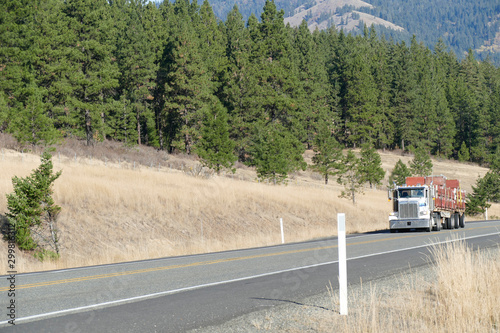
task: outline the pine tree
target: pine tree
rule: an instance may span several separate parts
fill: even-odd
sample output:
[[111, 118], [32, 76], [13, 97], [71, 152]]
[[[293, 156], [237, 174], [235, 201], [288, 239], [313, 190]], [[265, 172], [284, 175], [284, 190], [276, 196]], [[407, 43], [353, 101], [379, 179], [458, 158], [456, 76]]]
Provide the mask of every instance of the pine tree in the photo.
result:
[[360, 161], [350, 149], [347, 154], [343, 159], [343, 167], [337, 179], [338, 183], [344, 186], [344, 188], [339, 196], [339, 197], [343, 198], [352, 199], [353, 204], [356, 204], [356, 194], [363, 194], [363, 189], [362, 187], [365, 182], [363, 174], [359, 171], [359, 165]]
[[368, 144], [364, 144], [361, 151], [361, 155], [358, 168], [360, 173], [363, 175], [363, 180], [369, 183], [371, 189], [375, 185], [381, 185], [381, 182], [385, 175], [385, 172], [382, 167], [381, 157], [373, 147]]
[[55, 224], [61, 208], [55, 204], [51, 194], [53, 193], [52, 186], [54, 181], [61, 175], [61, 171], [54, 173], [50, 154], [45, 152], [41, 157], [41, 164], [30, 176], [23, 178], [13, 177], [12, 181], [14, 189], [13, 193], [7, 195], [7, 207], [9, 212], [6, 214], [10, 224], [14, 227], [16, 238], [15, 240], [21, 250], [36, 250], [40, 259], [43, 259], [46, 254], [50, 254], [44, 246], [47, 244], [55, 251], [55, 257], [59, 256], [59, 241], [57, 231]]
[[[252, 13], [249, 17], [246, 24], [249, 35], [252, 41], [257, 41], [261, 39], [261, 33], [259, 28], [260, 22], [259, 24], [259, 20], [255, 14], [256, 13]], [[251, 46], [254, 47], [254, 45]]]
[[320, 173], [324, 177], [325, 185], [328, 184], [329, 176], [337, 175], [342, 169], [342, 163], [343, 159], [342, 150], [340, 145], [333, 135], [332, 131], [325, 126], [323, 126], [315, 137], [313, 149], [316, 154], [312, 158], [313, 164], [312, 169]]
[[225, 168], [231, 169], [237, 159], [234, 153], [235, 143], [229, 138], [228, 119], [227, 113], [222, 105], [219, 103], [206, 114], [202, 124], [201, 133], [201, 137], [196, 146], [195, 149], [196, 154], [202, 159], [202, 164], [215, 171], [219, 175], [221, 170]]
[[149, 36], [152, 36], [152, 40], [156, 42], [156, 59], [155, 63], [159, 66], [156, 74], [155, 87], [152, 104], [154, 109], [156, 133], [158, 138], [158, 145], [161, 150], [172, 150], [169, 133], [174, 133], [179, 129], [172, 126], [172, 121], [176, 119], [165, 108], [166, 88], [165, 84], [167, 80], [168, 68], [169, 64], [168, 60], [168, 56], [170, 44], [177, 27], [176, 11], [179, 11], [177, 4], [173, 4], [165, 0], [158, 8], [159, 14], [157, 15], [156, 11], [149, 9], [145, 18], [147, 23], [147, 18], [153, 19], [155, 22], [154, 26], [150, 23], [146, 30]]
[[[315, 35], [320, 51], [325, 58], [325, 62], [328, 78], [328, 89], [330, 94], [328, 97], [329, 108], [326, 122], [332, 129], [336, 138], [341, 144], [345, 144], [344, 129], [343, 110], [340, 106], [340, 91], [343, 86], [340, 79], [340, 68], [336, 67], [339, 63], [336, 59], [339, 55], [338, 53], [342, 51], [339, 35], [334, 27], [324, 32], [316, 32]], [[344, 36], [342, 32], [340, 36]]]
[[22, 144], [28, 143], [32, 145], [43, 143], [47, 145], [54, 143], [59, 136], [59, 133], [55, 130], [52, 119], [47, 116], [47, 112], [43, 100], [43, 90], [31, 84], [30, 86], [26, 88], [29, 92], [23, 108], [11, 119], [11, 123], [9, 129], [15, 138]]
[[341, 84], [340, 93], [340, 107], [342, 110], [342, 120], [344, 124], [344, 136], [348, 144], [355, 147], [364, 143], [373, 143], [376, 139], [377, 133], [381, 132], [382, 114], [378, 112], [377, 103], [377, 87], [371, 69], [371, 61], [370, 48], [366, 40], [357, 37], [355, 42], [350, 36], [341, 40], [340, 48], [338, 54], [335, 65], [337, 69]]
[[435, 87], [436, 95], [436, 111], [437, 115], [435, 128], [436, 134], [432, 143], [431, 144], [433, 154], [447, 158], [450, 157], [453, 151], [453, 140], [455, 136], [455, 128], [452, 114], [450, 111], [444, 90], [440, 87]]
[[110, 137], [124, 142], [141, 144], [145, 140], [153, 145], [156, 141], [154, 123], [154, 115], [150, 101], [154, 99], [153, 94], [155, 87], [155, 79], [158, 68], [156, 61], [157, 43], [154, 35], [147, 31], [149, 22], [144, 17], [147, 9], [142, 1], [137, 0], [129, 2], [118, 1], [113, 3], [114, 21], [118, 29], [116, 56], [121, 75], [119, 88], [121, 94], [120, 103], [112, 111], [108, 125], [111, 129]]
[[455, 142], [463, 142], [471, 149], [472, 145], [475, 145], [474, 126], [474, 113], [473, 109], [476, 107], [472, 93], [467, 87], [463, 76], [459, 76], [455, 84], [452, 98], [454, 102], [454, 108], [453, 112], [457, 131], [456, 135]]
[[389, 67], [392, 73], [391, 106], [396, 116], [394, 124], [396, 129], [395, 136], [395, 145], [406, 151], [410, 145], [414, 144], [419, 136], [419, 130], [416, 124], [417, 115], [413, 111], [413, 101], [415, 100], [416, 86], [416, 82], [414, 65], [411, 61], [409, 51], [404, 42], [397, 44], [392, 47]]
[[245, 24], [243, 18], [236, 4], [228, 15], [226, 22], [226, 39], [227, 41], [226, 52], [228, 60], [228, 68], [223, 78], [223, 87], [219, 97], [228, 110], [230, 130], [230, 135], [236, 144], [236, 149], [238, 156], [241, 161], [245, 161], [250, 143], [253, 123], [256, 118], [254, 113], [257, 108], [254, 97], [257, 84], [254, 68], [250, 62], [251, 41], [248, 29], [245, 29]]
[[375, 141], [373, 146], [384, 149], [392, 145], [394, 141], [395, 131], [394, 124], [395, 118], [394, 111], [390, 103], [391, 91], [391, 73], [389, 67], [389, 56], [390, 44], [384, 39], [378, 39], [374, 25], [371, 25], [369, 35], [369, 42], [372, 52], [371, 71], [376, 85], [377, 97], [377, 109], [376, 107], [377, 118], [380, 123], [376, 125]]
[[487, 122], [487, 127], [485, 131], [487, 134], [488, 139], [485, 143], [489, 154], [488, 162], [492, 162], [498, 155], [500, 144], [500, 123], [497, 121], [500, 116], [500, 68], [496, 67], [488, 61], [480, 63], [480, 70], [484, 78], [484, 83], [482, 86], [482, 97], [488, 100], [486, 104]]
[[191, 14], [192, 8], [184, 1], [175, 2], [174, 9], [176, 15], [171, 37], [165, 49], [162, 61], [162, 70], [165, 74], [163, 85], [164, 102], [159, 118], [163, 125], [160, 125], [160, 144], [163, 148], [163, 135], [165, 135], [167, 149], [172, 152], [176, 149], [189, 154], [199, 135], [200, 125], [202, 116], [211, 105], [215, 105], [217, 101], [213, 94], [209, 75], [200, 54], [199, 40], [196, 32], [191, 22], [194, 18]]
[[457, 135], [456, 139], [457, 145], [464, 141], [470, 150], [471, 160], [481, 163], [487, 160], [489, 141], [487, 133], [489, 125], [488, 118], [488, 98], [481, 92], [484, 82], [484, 78], [471, 50], [465, 60], [461, 63], [459, 76], [457, 80], [456, 96], [454, 97], [457, 102], [456, 107], [458, 108], [455, 112], [455, 121], [457, 128]]
[[466, 214], [471, 215], [476, 215], [481, 213], [485, 213], [487, 208], [491, 207], [490, 202], [500, 202], [500, 176], [498, 171], [490, 171], [482, 178], [478, 178], [476, 182], [476, 186], [472, 186], [472, 193], [467, 194], [466, 209]]
[[431, 159], [427, 151], [423, 147], [419, 147], [414, 150], [414, 157], [409, 163], [411, 174], [417, 176], [427, 176], [431, 174], [433, 166]]
[[14, 4], [10, 2], [2, 3], [0, 10], [5, 17], [0, 20], [0, 30], [4, 31], [0, 39], [0, 61], [3, 65], [1, 73], [0, 88], [7, 97], [4, 101], [6, 105], [1, 111], [2, 126], [22, 143], [36, 144], [40, 143], [49, 144], [57, 140], [59, 134], [54, 128], [52, 110], [54, 106], [51, 100], [52, 84], [58, 76], [58, 69], [52, 65], [60, 59], [54, 60], [58, 43], [56, 39], [57, 33], [51, 26], [58, 15], [60, 7], [56, 1], [48, 0], [49, 1], [19, 2]]
[[228, 60], [226, 54], [226, 36], [224, 32], [224, 27], [223, 23], [219, 23], [210, 5], [208, 0], [204, 0], [201, 6], [199, 15], [200, 19], [200, 23], [197, 28], [200, 41], [200, 53], [202, 58], [209, 73], [213, 89], [212, 93], [216, 94], [220, 93], [222, 79], [228, 65]]
[[293, 172], [300, 169], [305, 170], [307, 165], [304, 161], [302, 156], [304, 149], [301, 143], [282, 126], [278, 124], [270, 124], [266, 126], [259, 126], [250, 150], [253, 159], [248, 163], [256, 167], [257, 174], [260, 179], [266, 179], [271, 181], [275, 184], [286, 182], [289, 173]]
[[7, 99], [5, 95], [5, 92], [0, 90], [0, 132], [3, 132], [8, 125], [8, 106]]
[[36, 33], [36, 40], [31, 44], [34, 48], [37, 60], [33, 68], [36, 74], [36, 87], [42, 88], [41, 95], [46, 117], [49, 118], [54, 135], [66, 136], [71, 135], [72, 129], [77, 128], [76, 115], [69, 110], [69, 104], [74, 92], [69, 79], [78, 69], [79, 64], [71, 61], [71, 55], [74, 51], [74, 41], [72, 32], [68, 27], [68, 18], [63, 11], [64, 3], [56, 0], [36, 0], [37, 12], [34, 16], [33, 29]]
[[469, 161], [470, 157], [469, 150], [464, 141], [462, 144], [459, 151], [458, 152], [458, 160], [461, 162], [465, 162]]
[[396, 186], [400, 186], [406, 183], [406, 178], [411, 176], [411, 172], [409, 168], [399, 159], [396, 163], [393, 169], [389, 178], [389, 187]]
[[0, 79], [0, 90], [2, 90], [4, 106], [0, 111], [2, 123], [1, 125], [3, 130], [8, 129], [10, 121], [19, 111], [23, 109], [26, 98], [25, 94], [23, 93], [26, 82], [34, 82], [33, 72], [26, 63], [26, 60], [31, 59], [29, 52], [30, 46], [33, 41], [33, 33], [27, 23], [32, 21], [30, 15], [33, 10], [32, 6], [29, 1], [22, 1], [12, 0], [0, 2], [0, 62], [1, 66]]
[[435, 139], [433, 143], [432, 154], [448, 157], [452, 154], [454, 146], [453, 147], [456, 131], [452, 111], [448, 98], [449, 89], [451, 85], [449, 81], [453, 80], [451, 71], [453, 70], [453, 58], [448, 54], [444, 52], [445, 47], [441, 40], [434, 48], [434, 61], [433, 59], [435, 74], [433, 81], [436, 98], [436, 111], [438, 115], [436, 123], [437, 126]]
[[76, 114], [78, 134], [83, 134], [88, 145], [93, 145], [96, 141], [103, 140], [106, 135], [106, 123], [113, 100], [115, 89], [119, 83], [117, 79], [119, 75], [118, 66], [113, 56], [115, 31], [109, 12], [109, 4], [104, 0], [69, 0], [64, 3], [63, 11], [68, 19], [69, 41], [72, 45], [72, 51], [70, 55], [70, 61], [76, 70], [69, 75], [69, 82], [72, 87], [72, 95], [68, 102], [69, 112]]
[[302, 115], [304, 127], [306, 134], [306, 142], [309, 149], [313, 146], [315, 134], [318, 130], [321, 123], [331, 123], [335, 120], [330, 110], [334, 108], [331, 98], [332, 92], [328, 80], [328, 76], [326, 64], [326, 55], [316, 42], [310, 32], [306, 22], [304, 20], [295, 32], [294, 41], [294, 49], [297, 54], [296, 59], [298, 71], [298, 81], [300, 85], [298, 95], [299, 111]]
[[429, 49], [425, 48], [422, 43], [418, 43], [415, 36], [412, 37], [410, 48], [410, 57], [413, 67], [415, 78], [414, 98], [411, 104], [411, 110], [414, 115], [414, 132], [418, 135], [412, 139], [415, 144], [417, 141], [419, 145], [430, 150], [434, 141], [436, 141], [438, 116], [436, 108], [437, 100], [435, 94], [437, 90], [435, 85], [431, 66], [426, 66], [426, 64], [432, 64], [432, 61]]
[[305, 140], [305, 134], [302, 116], [298, 107], [299, 85], [298, 81], [297, 70], [291, 58], [292, 51], [288, 34], [284, 24], [284, 11], [277, 11], [274, 1], [266, 0], [258, 29], [255, 35], [250, 30], [250, 34], [253, 39], [252, 63], [257, 81], [254, 97], [255, 117], [266, 124], [278, 123], [301, 141]]

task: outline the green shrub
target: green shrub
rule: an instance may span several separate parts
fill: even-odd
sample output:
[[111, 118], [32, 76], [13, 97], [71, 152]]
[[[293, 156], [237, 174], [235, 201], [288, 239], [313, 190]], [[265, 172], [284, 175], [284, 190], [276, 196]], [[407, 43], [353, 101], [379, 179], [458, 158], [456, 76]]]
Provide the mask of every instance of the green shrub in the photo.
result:
[[46, 260], [54, 261], [58, 259], [59, 259], [60, 255], [50, 250], [42, 249], [38, 251], [37, 251], [33, 254], [35, 258], [42, 262]]
[[[61, 208], [55, 204], [52, 198], [52, 183], [61, 175], [61, 171], [53, 173], [52, 157], [49, 153], [44, 152], [41, 157], [41, 165], [29, 176], [25, 178], [13, 177], [12, 181], [14, 189], [13, 193], [7, 195], [7, 202], [8, 208], [7, 217], [9, 222], [15, 231], [15, 241], [19, 249], [29, 251], [33, 250], [45, 252], [44, 246], [49, 246], [58, 254], [59, 250], [57, 230], [55, 226], [56, 220]], [[35, 239], [33, 231], [37, 231]]]

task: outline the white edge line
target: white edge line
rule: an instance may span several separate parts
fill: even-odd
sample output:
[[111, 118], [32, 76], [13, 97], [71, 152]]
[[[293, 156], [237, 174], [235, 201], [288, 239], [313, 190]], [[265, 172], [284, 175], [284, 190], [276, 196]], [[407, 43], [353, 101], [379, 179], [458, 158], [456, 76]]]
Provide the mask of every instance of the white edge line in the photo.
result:
[[[133, 301], [181, 292], [186, 291], [229, 283], [236, 282], [272, 275], [298, 270], [333, 264], [338, 262], [338, 260], [327, 262], [277, 271], [250, 276], [234, 279], [210, 283], [187, 287], [166, 291], [150, 294], [112, 301], [69, 309], [62, 310], [25, 317], [15, 319], [16, 322], [25, 321], [40, 318], [53, 316], [68, 313], [79, 312], [83, 310], [87, 310], [111, 305], [115, 305], [123, 303], [129, 303]], [[500, 232], [467, 237], [466, 237], [443, 241], [429, 244], [406, 248], [364, 255], [356, 257], [348, 258], [347, 261], [359, 259], [391, 253], [416, 249], [454, 242], [464, 240], [491, 236], [500, 234]], [[1, 321], [0, 325], [8, 324], [8, 321]]]

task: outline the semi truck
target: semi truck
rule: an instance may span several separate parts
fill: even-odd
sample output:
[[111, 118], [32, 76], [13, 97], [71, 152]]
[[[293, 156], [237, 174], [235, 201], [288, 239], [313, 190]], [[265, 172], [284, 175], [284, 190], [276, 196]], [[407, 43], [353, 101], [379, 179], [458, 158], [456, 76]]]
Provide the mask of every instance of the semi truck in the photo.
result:
[[434, 230], [439, 231], [442, 229], [456, 229], [465, 227], [465, 191], [461, 189], [459, 180], [453, 179], [448, 179], [442, 175], [437, 176], [415, 177], [406, 177], [406, 183], [400, 186], [396, 186], [388, 191], [389, 201], [392, 201], [392, 211], [389, 217], [389, 224], [390, 232], [393, 232], [416, 229], [422, 229], [430, 232]]

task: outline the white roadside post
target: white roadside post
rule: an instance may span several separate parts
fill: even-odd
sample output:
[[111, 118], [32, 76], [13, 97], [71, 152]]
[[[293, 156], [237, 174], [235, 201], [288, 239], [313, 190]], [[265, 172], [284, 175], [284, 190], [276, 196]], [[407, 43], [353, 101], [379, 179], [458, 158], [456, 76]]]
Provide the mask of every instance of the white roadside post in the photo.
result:
[[338, 227], [338, 251], [339, 273], [339, 284], [340, 306], [340, 315], [348, 315], [347, 294], [347, 279], [346, 256], [346, 238], [345, 217], [345, 213], [338, 213], [337, 217]]
[[284, 219], [280, 218], [280, 223], [281, 233], [281, 237], [282, 243], [283, 245], [285, 241], [284, 240], [284, 235], [283, 224], [283, 220]]

